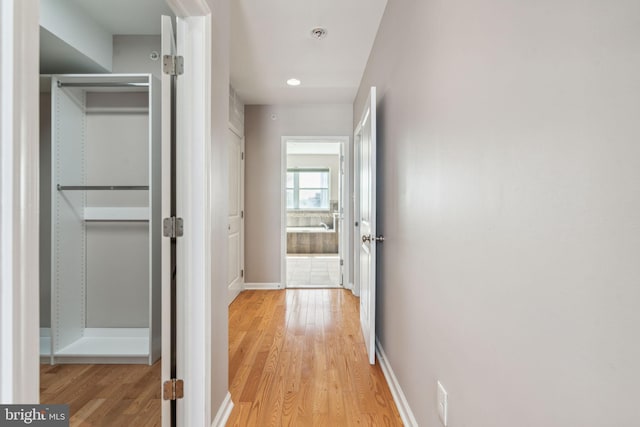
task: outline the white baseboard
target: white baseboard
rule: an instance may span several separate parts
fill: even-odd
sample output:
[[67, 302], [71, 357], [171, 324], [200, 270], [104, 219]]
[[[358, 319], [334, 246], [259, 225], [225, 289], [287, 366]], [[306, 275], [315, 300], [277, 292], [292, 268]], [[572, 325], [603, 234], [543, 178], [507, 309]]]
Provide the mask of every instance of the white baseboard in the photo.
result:
[[351, 281], [344, 286], [344, 288], [350, 290], [352, 294], [357, 296], [355, 292], [355, 287]]
[[228, 304], [230, 305], [235, 299], [242, 291], [244, 288], [244, 284], [242, 283], [238, 283], [236, 284], [228, 287]]
[[244, 290], [278, 290], [283, 289], [281, 283], [269, 283], [262, 282], [258, 283], [245, 283], [244, 288]]
[[384, 375], [386, 379], [400, 415], [404, 425], [409, 427], [418, 426], [418, 424], [398, 381], [394, 373], [378, 338], [376, 336], [376, 351], [377, 357]]
[[229, 418], [234, 405], [232, 401], [230, 392], [228, 392], [225, 398], [217, 412], [215, 417], [210, 427], [224, 427], [226, 424]]

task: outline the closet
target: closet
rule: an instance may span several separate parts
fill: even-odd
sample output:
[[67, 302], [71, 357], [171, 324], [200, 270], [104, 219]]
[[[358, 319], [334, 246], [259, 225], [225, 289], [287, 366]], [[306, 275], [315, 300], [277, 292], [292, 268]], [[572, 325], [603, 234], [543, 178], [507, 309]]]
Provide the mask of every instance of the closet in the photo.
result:
[[160, 83], [149, 74], [111, 74], [107, 75], [54, 75], [51, 79], [51, 308], [50, 331], [41, 335], [41, 357], [51, 363], [154, 363], [160, 356], [161, 315], [160, 244], [161, 234], [160, 201]]

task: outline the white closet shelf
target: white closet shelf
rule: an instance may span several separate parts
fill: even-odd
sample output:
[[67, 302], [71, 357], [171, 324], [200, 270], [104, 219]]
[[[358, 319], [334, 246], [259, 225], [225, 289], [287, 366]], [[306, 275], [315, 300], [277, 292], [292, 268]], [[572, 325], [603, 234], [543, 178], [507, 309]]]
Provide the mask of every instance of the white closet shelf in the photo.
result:
[[149, 221], [149, 207], [86, 207], [84, 210], [84, 217], [85, 221]]
[[149, 354], [149, 333], [147, 328], [86, 328], [84, 336], [66, 347], [56, 352], [54, 356], [77, 356], [110, 357], [147, 357]]
[[126, 114], [124, 113], [133, 114], [149, 114], [149, 107], [87, 107], [84, 111], [88, 114]]

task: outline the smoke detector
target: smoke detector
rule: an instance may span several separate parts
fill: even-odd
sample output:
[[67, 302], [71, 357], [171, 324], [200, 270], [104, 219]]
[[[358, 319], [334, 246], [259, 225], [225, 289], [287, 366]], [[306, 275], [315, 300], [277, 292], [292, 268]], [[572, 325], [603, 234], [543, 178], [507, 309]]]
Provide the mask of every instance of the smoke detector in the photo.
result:
[[327, 34], [327, 30], [325, 28], [321, 27], [317, 27], [312, 29], [310, 33], [312, 38], [319, 40], [323, 39], [325, 38]]

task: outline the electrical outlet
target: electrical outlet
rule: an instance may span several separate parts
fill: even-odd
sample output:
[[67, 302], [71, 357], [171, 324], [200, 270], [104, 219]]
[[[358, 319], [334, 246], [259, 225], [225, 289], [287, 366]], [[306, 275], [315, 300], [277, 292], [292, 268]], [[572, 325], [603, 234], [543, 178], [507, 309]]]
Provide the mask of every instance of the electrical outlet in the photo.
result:
[[437, 381], [437, 407], [439, 416], [443, 426], [447, 427], [448, 396], [447, 393], [440, 381]]

